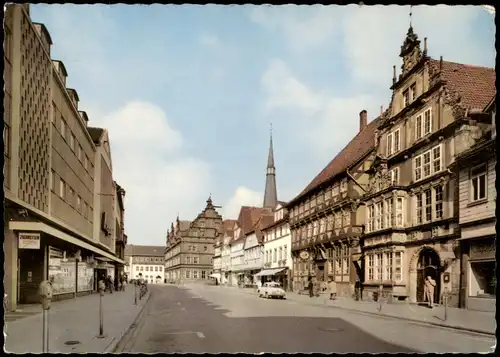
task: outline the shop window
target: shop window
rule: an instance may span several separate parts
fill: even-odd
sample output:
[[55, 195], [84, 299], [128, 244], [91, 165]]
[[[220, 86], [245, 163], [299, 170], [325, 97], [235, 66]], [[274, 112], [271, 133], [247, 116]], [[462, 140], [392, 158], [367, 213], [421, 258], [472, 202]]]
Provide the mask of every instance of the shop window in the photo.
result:
[[202, 271], [201, 273], [201, 277], [202, 279], [206, 279], [206, 271]]
[[488, 261], [484, 262], [470, 262], [471, 267], [469, 295], [473, 297], [492, 297], [496, 296], [496, 286], [495, 261]]

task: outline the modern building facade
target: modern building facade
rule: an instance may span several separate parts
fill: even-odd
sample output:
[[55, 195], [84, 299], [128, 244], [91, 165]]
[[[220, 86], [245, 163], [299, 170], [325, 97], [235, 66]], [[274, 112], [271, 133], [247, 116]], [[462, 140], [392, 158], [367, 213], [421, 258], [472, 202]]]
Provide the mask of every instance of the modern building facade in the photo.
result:
[[448, 305], [459, 306], [460, 272], [460, 254], [458, 240], [460, 233], [458, 222], [459, 197], [457, 176], [449, 169], [459, 154], [470, 147], [486, 128], [486, 124], [471, 119], [471, 112], [482, 111], [495, 95], [495, 71], [490, 69], [434, 60], [427, 56], [427, 38], [422, 52], [417, 36], [410, 27], [400, 53], [403, 62], [401, 74], [397, 77], [395, 65], [392, 88], [392, 98], [389, 108], [383, 114], [376, 132], [376, 158], [368, 171], [370, 175], [370, 186], [363, 199], [366, 206], [365, 227], [362, 243], [364, 258], [364, 296], [381, 288], [391, 296], [416, 302], [424, 302], [424, 281], [430, 275], [436, 282], [434, 301], [439, 304], [443, 292], [448, 292]]
[[129, 280], [143, 278], [150, 284], [162, 284], [165, 280], [165, 263], [164, 246], [126, 245], [125, 250], [125, 259], [128, 264], [128, 272], [127, 277]]
[[348, 144], [313, 180], [303, 191], [286, 206], [289, 211], [292, 244], [293, 266], [293, 288], [298, 291], [305, 288], [310, 277], [316, 280], [321, 288], [325, 288], [327, 280], [335, 280], [338, 296], [352, 296], [356, 280], [362, 279], [362, 268], [358, 262], [361, 256], [359, 244], [365, 219], [365, 212], [361, 200], [369, 183], [369, 176], [366, 172], [374, 159], [375, 133], [380, 118], [367, 122], [367, 112], [363, 110], [360, 114], [360, 123], [359, 132]]
[[[470, 148], [459, 155], [456, 161], [457, 165], [459, 188], [459, 223], [461, 231], [460, 239], [462, 256], [461, 278], [461, 306], [471, 310], [488, 311], [492, 312], [496, 311], [496, 261], [495, 257], [496, 251], [496, 189], [495, 185], [496, 175], [495, 167], [496, 157], [495, 132], [491, 130], [486, 132], [481, 139]], [[490, 116], [492, 120], [492, 130], [494, 126], [496, 109], [496, 104], [492, 101], [484, 111], [476, 114], [476, 120], [484, 122]]]
[[4, 190], [5, 194], [4, 237], [5, 270], [4, 283], [9, 309], [14, 311], [19, 303], [34, 303], [39, 301], [38, 288], [41, 281], [54, 276], [54, 299], [61, 299], [89, 293], [95, 289], [99, 269], [124, 263], [115, 254], [114, 243], [101, 241], [94, 233], [95, 218], [94, 183], [102, 177], [94, 170], [96, 149], [87, 127], [88, 116], [77, 107], [79, 99], [75, 90], [66, 86], [67, 72], [62, 61], [52, 60], [50, 54], [52, 41], [45, 25], [31, 22], [28, 5], [11, 4], [5, 8], [5, 64], [4, 161]]
[[292, 290], [293, 267], [291, 249], [292, 245], [290, 228], [288, 218], [288, 211], [284, 202], [279, 202], [274, 211], [273, 221], [262, 230], [264, 243], [263, 264], [263, 269], [255, 276], [260, 277], [261, 282], [270, 281], [274, 281], [279, 282], [286, 291]]
[[202, 282], [209, 278], [213, 271], [213, 267], [214, 245], [215, 241], [222, 231], [222, 216], [216, 211], [216, 207], [213, 204], [210, 196], [204, 209], [193, 222], [187, 221], [181, 221], [177, 219], [175, 226], [172, 223], [170, 231], [167, 234], [167, 246], [165, 250], [165, 256], [166, 278], [168, 282], [174, 282], [178, 283], [189, 282]]

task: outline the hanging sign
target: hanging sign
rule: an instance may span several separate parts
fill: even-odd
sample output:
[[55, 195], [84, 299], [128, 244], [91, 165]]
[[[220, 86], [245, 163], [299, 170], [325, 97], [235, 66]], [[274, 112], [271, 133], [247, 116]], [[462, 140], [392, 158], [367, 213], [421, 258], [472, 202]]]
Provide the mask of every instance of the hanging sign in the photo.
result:
[[40, 234], [38, 233], [19, 233], [19, 249], [40, 249]]

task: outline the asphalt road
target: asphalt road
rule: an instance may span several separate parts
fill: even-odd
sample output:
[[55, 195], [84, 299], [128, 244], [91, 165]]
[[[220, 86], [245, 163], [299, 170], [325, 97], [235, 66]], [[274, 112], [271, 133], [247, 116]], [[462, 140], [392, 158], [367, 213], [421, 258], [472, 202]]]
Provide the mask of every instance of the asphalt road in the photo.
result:
[[197, 353], [244, 352], [248, 353], [271, 352], [302, 352], [339, 353], [386, 352], [390, 353], [427, 352], [488, 352], [494, 343], [492, 338], [390, 319], [354, 314], [342, 310], [303, 305], [289, 300], [269, 300], [242, 293], [238, 289], [207, 286], [191, 286], [181, 289], [174, 286], [150, 286], [152, 295], [142, 320], [138, 325], [134, 334], [122, 352], [132, 352], [153, 353], [157, 352], [176, 353], [190, 352]]

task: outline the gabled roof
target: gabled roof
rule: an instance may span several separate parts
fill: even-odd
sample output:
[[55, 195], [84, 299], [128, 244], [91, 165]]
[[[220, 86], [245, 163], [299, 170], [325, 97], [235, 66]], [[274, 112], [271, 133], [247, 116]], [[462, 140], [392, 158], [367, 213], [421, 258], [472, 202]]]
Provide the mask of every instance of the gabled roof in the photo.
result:
[[234, 224], [238, 221], [229, 219], [228, 220], [224, 220], [222, 226], [221, 224], [221, 229], [220, 233], [223, 235], [231, 237], [233, 237], [234, 233]]
[[143, 256], [160, 257], [164, 257], [165, 246], [157, 246], [135, 245], [126, 245], [125, 250], [125, 255], [128, 256]]
[[375, 147], [375, 138], [374, 134], [380, 122], [380, 116], [372, 121], [347, 144], [333, 159], [311, 182], [301, 193], [288, 203], [288, 206], [304, 197], [313, 190], [330, 179], [342, 173], [360, 160], [372, 151]]
[[[441, 78], [446, 81], [446, 86], [461, 96], [461, 100], [460, 104], [469, 109], [485, 109], [487, 106], [496, 95], [496, 73], [494, 68], [483, 67], [444, 61], [442, 63]], [[432, 66], [439, 68], [440, 60], [431, 59], [430, 61]]]

